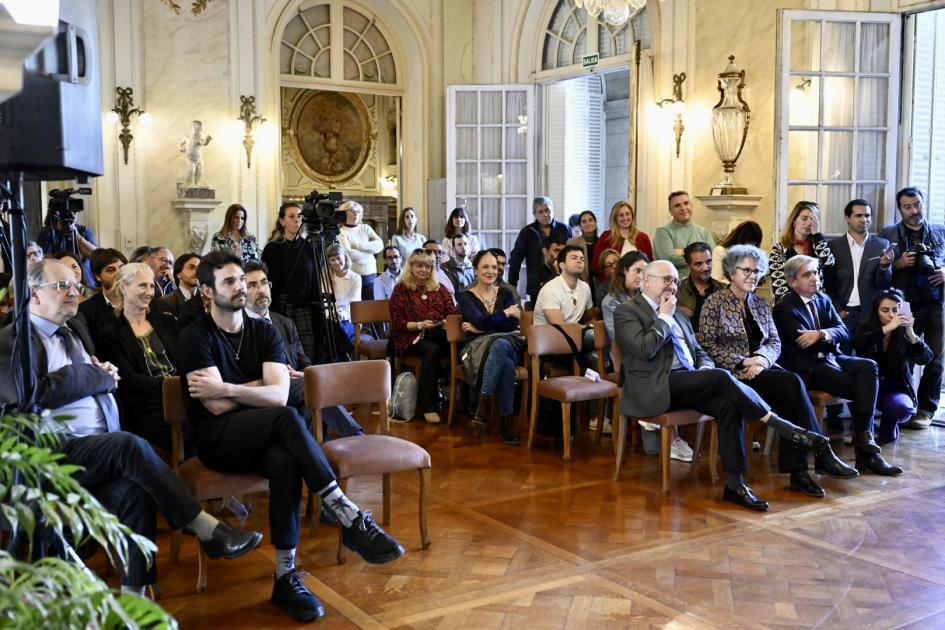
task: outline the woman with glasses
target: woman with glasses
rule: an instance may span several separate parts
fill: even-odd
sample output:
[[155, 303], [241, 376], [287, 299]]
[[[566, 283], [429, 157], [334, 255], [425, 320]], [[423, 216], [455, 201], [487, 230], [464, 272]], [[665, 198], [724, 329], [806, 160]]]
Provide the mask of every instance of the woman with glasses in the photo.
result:
[[244, 263], [260, 260], [260, 254], [257, 240], [254, 234], [248, 233], [246, 228], [247, 220], [247, 211], [241, 204], [232, 204], [227, 208], [222, 228], [213, 235], [211, 242], [211, 251], [228, 251], [241, 258]]
[[[717, 367], [729, 370], [735, 377], [754, 390], [782, 417], [805, 429], [819, 433], [819, 427], [803, 381], [797, 374], [782, 369], [775, 364], [781, 352], [781, 344], [770, 306], [766, 300], [754, 292], [768, 269], [768, 259], [763, 251], [751, 245], [735, 245], [729, 248], [723, 260], [723, 270], [731, 285], [708, 296], [703, 307], [698, 337], [701, 345]], [[790, 489], [815, 497], [824, 497], [824, 489], [809, 475], [806, 453], [783, 440], [779, 448], [779, 471], [790, 474]], [[815, 454], [816, 469], [839, 477], [857, 476], [847, 465], [839, 465], [829, 446]]]
[[[516, 367], [518, 358], [512, 333], [518, 329], [521, 316], [521, 310], [510, 290], [496, 285], [499, 278], [497, 257], [489, 250], [481, 250], [473, 259], [476, 281], [470, 288], [458, 294], [459, 307], [463, 317], [462, 328], [470, 338], [461, 354], [474, 356], [475, 369], [470, 369], [472, 379], [467, 379], [473, 391], [479, 390], [479, 402], [473, 421], [483, 426], [487, 425], [494, 398], [500, 417], [500, 432], [502, 440], [507, 444], [516, 445], [521, 443], [513, 411]], [[464, 359], [464, 367], [468, 366], [471, 361]]]
[[774, 245], [770, 258], [770, 267], [773, 293], [775, 302], [787, 295], [790, 289], [784, 276], [783, 268], [786, 261], [796, 255], [804, 255], [817, 258], [819, 262], [820, 286], [823, 287], [823, 268], [835, 266], [835, 261], [826, 239], [820, 231], [820, 207], [816, 202], [800, 201], [795, 205], [788, 218], [782, 231], [779, 242]]
[[593, 297], [594, 305], [600, 307], [603, 299], [609, 291], [615, 276], [615, 272], [621, 256], [616, 249], [606, 249], [601, 252], [598, 261], [598, 265], [602, 272], [603, 279], [595, 282], [593, 293]]
[[99, 358], [112, 362], [118, 369], [121, 377], [115, 394], [119, 404], [122, 429], [143, 437], [169, 454], [172, 450], [170, 425], [164, 420], [163, 405], [163, 380], [176, 374], [178, 327], [175, 318], [151, 312], [150, 305], [154, 297], [154, 273], [148, 265], [143, 263], [128, 263], [119, 270], [108, 298], [115, 307], [115, 314], [100, 336]]
[[415, 249], [408, 258], [400, 280], [393, 290], [390, 300], [392, 339], [396, 354], [402, 356], [419, 356], [421, 361], [418, 389], [418, 410], [429, 424], [441, 422], [438, 412], [438, 374], [441, 364], [441, 357], [448, 356], [449, 348], [444, 329], [446, 316], [458, 313], [452, 295], [436, 280], [433, 255], [425, 249]]
[[[635, 211], [628, 201], [623, 200], [616, 203], [612, 206], [609, 221], [609, 229], [601, 234], [594, 247], [593, 260], [601, 260], [603, 252], [608, 249], [616, 250], [618, 258], [631, 251], [643, 251], [649, 259], [653, 260], [652, 244], [648, 235], [637, 228]], [[602, 266], [597, 270], [598, 280], [610, 280], [613, 276], [612, 272], [608, 275]]]
[[415, 208], [407, 207], [402, 210], [398, 222], [397, 233], [392, 236], [391, 241], [391, 245], [399, 251], [402, 260], [406, 260], [414, 249], [422, 248], [425, 241], [427, 240], [425, 236], [417, 231], [418, 219]]

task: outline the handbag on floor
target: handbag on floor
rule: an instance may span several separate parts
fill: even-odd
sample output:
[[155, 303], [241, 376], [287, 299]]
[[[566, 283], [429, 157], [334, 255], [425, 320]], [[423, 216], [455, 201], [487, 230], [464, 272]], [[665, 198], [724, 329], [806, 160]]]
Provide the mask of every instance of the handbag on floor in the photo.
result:
[[418, 393], [418, 382], [413, 373], [409, 371], [405, 371], [398, 375], [394, 382], [390, 403], [389, 417], [394, 418], [398, 418], [405, 421], [410, 421], [414, 416], [416, 412]]

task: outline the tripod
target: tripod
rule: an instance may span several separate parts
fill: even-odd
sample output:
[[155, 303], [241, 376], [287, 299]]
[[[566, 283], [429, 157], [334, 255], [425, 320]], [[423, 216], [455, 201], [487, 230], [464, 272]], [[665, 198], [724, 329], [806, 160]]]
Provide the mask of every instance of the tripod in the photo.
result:
[[307, 233], [307, 242], [311, 244], [313, 253], [316, 293], [312, 302], [313, 316], [313, 325], [317, 337], [325, 340], [325, 350], [316, 362], [325, 363], [351, 360], [346, 337], [342, 339], [343, 334], [335, 301], [332, 273], [328, 265], [326, 254], [327, 247], [336, 242], [338, 227], [324, 227], [321, 231]]

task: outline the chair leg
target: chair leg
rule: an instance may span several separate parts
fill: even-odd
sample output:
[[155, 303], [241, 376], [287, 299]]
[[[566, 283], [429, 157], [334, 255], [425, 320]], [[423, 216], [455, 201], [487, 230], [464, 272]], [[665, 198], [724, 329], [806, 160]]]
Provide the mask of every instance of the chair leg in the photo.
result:
[[170, 562], [173, 564], [179, 563], [180, 549], [182, 538], [182, 531], [178, 529], [173, 531], [172, 534], [170, 550]]
[[519, 413], [519, 424], [523, 426], [528, 417], [527, 415], [528, 411], [528, 381], [521, 381], [521, 389]]
[[147, 586], [146, 589], [147, 596], [153, 601], [158, 601], [161, 596], [161, 591], [159, 583], [155, 582], [155, 583]]
[[639, 425], [638, 421], [636, 417], [630, 417], [629, 428], [631, 439], [631, 446], [636, 446], [640, 445], [641, 441], [641, 437], [638, 430]]
[[754, 424], [746, 422], [744, 424], [744, 438], [745, 460], [745, 468], [744, 475], [747, 481], [753, 481], [753, 471], [751, 467], [750, 462], [752, 452], [753, 438], [753, 434]]
[[710, 443], [709, 458], [710, 476], [712, 483], [718, 482], [719, 478], [717, 467], [718, 453], [718, 429], [717, 424], [713, 419], [710, 436]]
[[614, 481], [619, 481], [619, 478], [624, 457], [625, 449], [627, 426], [627, 417], [622, 414], [617, 414], [618, 419], [617, 424], [613, 429], [615, 432], [616, 460], [614, 476]]
[[321, 501], [321, 496], [317, 493], [310, 493], [312, 509], [309, 517], [310, 531], [310, 536], [314, 537], [318, 535], [320, 525]]
[[448, 429], [452, 425], [457, 401], [457, 379], [454, 373], [450, 379], [449, 408], [448, 412], [447, 425]]
[[384, 473], [382, 476], [382, 490], [383, 502], [382, 525], [386, 526], [390, 526], [390, 483], [391, 477], [390, 473]]
[[[344, 529], [339, 522], [338, 531], [337, 565], [341, 565], [345, 564], [344, 548], [343, 543], [343, 531]], [[347, 494], [347, 479], [338, 479], [337, 482], [342, 492]]]
[[604, 418], [606, 417], [606, 405], [609, 399], [602, 399], [597, 401], [598, 405], [597, 421], [595, 441], [599, 445], [601, 441], [603, 433]]
[[207, 586], [207, 579], [208, 557], [202, 546], [198, 544], [198, 566], [197, 589], [198, 593], [204, 591]]
[[672, 440], [673, 428], [668, 426], [663, 426], [661, 429], [661, 445], [660, 456], [662, 472], [662, 492], [664, 496], [669, 496], [670, 490], [669, 473], [671, 444]]
[[825, 406], [815, 406], [814, 409], [815, 413], [815, 417], [818, 422], [822, 424], [825, 410]]
[[699, 422], [696, 427], [695, 443], [693, 449], [693, 456], [691, 464], [691, 470], [695, 470], [698, 465], [705, 424], [704, 422]]
[[431, 470], [430, 468], [419, 469], [420, 484], [419, 497], [419, 520], [421, 539], [421, 548], [425, 550], [429, 548], [431, 543], [427, 527], [427, 515], [428, 493], [430, 484]]
[[564, 445], [564, 452], [563, 459], [567, 460], [571, 460], [571, 413], [572, 403], [562, 402], [562, 425]]
[[768, 426], [766, 430], [766, 435], [764, 448], [763, 452], [765, 456], [768, 456], [772, 447], [776, 433], [772, 427]]
[[530, 416], [529, 425], [529, 430], [527, 444], [527, 449], [532, 450], [537, 422], [537, 412], [539, 404], [539, 398], [537, 394], [537, 386], [531, 391], [533, 392]]

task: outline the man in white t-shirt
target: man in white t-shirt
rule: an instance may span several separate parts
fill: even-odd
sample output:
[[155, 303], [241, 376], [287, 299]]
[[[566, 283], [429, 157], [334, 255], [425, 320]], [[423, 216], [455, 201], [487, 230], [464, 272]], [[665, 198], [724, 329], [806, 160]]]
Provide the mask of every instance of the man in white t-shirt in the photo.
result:
[[592, 306], [591, 288], [581, 279], [585, 268], [584, 252], [579, 246], [567, 245], [559, 252], [557, 259], [561, 275], [546, 283], [539, 292], [534, 311], [534, 321], [535, 325], [550, 324], [579, 323], [583, 317], [586, 310]]

